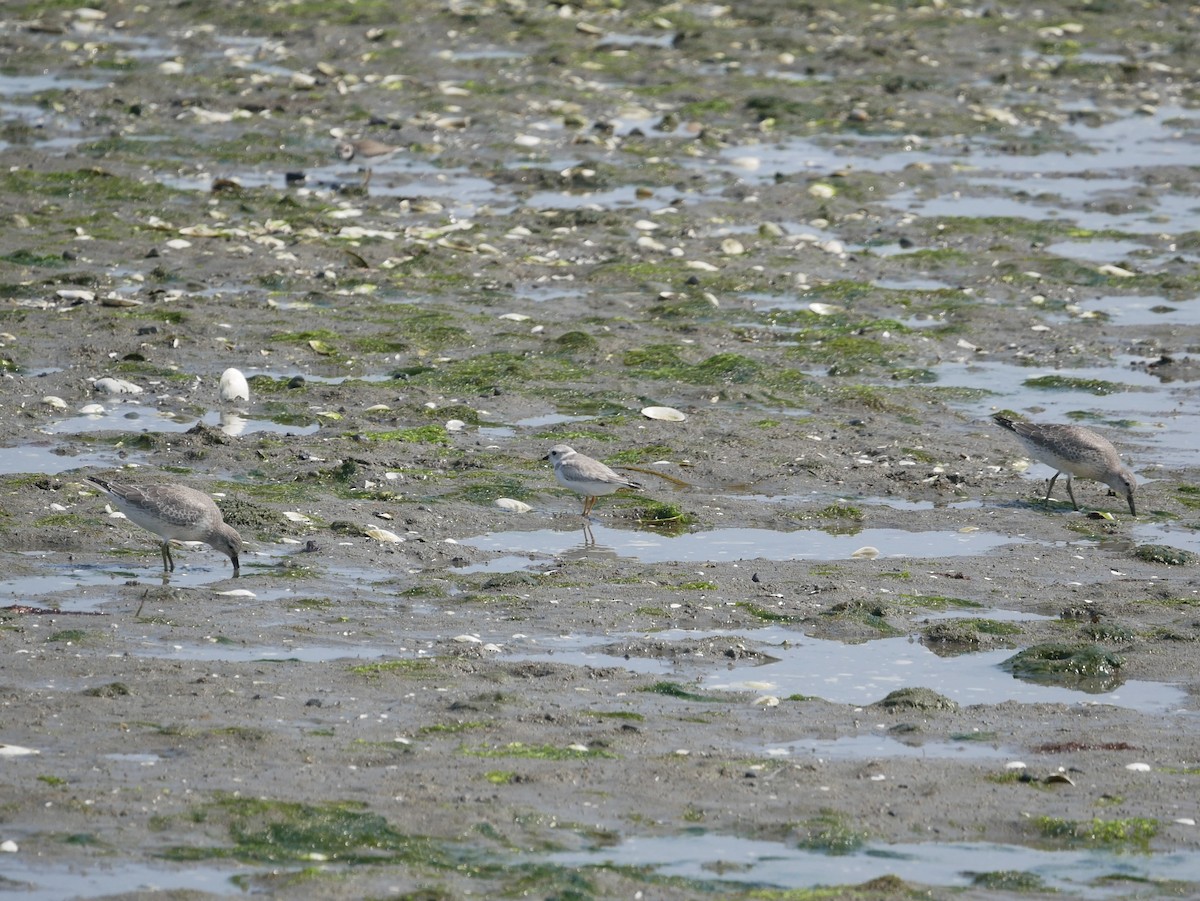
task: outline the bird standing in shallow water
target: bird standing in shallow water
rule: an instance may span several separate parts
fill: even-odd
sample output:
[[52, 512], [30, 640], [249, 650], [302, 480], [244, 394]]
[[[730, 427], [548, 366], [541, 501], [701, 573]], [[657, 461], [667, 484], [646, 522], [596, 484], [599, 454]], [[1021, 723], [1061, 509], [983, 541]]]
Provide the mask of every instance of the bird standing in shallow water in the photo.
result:
[[164, 571], [174, 571], [174, 563], [168, 546], [171, 540], [204, 542], [228, 556], [232, 562], [234, 579], [240, 575], [240, 554], [243, 542], [238, 532], [224, 522], [221, 511], [209, 496], [197, 490], [179, 485], [159, 485], [141, 486], [107, 481], [89, 476], [86, 481], [102, 489], [129, 520], [162, 538], [161, 547]]
[[336, 146], [336, 152], [341, 159], [348, 162], [357, 159], [364, 163], [363, 171], [365, 172], [363, 183], [364, 188], [368, 187], [372, 173], [372, 166], [386, 161], [400, 151], [400, 147], [372, 139], [367, 138], [360, 141], [339, 141]]
[[1045, 501], [1049, 502], [1054, 483], [1059, 474], [1066, 473], [1068, 493], [1075, 510], [1079, 509], [1072, 490], [1072, 476], [1104, 482], [1116, 493], [1126, 499], [1131, 513], [1136, 516], [1135, 495], [1137, 483], [1132, 472], [1123, 465], [1116, 449], [1107, 439], [1084, 427], [1068, 424], [1042, 424], [1013, 419], [998, 412], [991, 417], [1000, 426], [1016, 434], [1027, 451], [1033, 458], [1054, 468], [1056, 472], [1050, 480]]
[[564, 443], [553, 447], [543, 459], [549, 460], [553, 463], [556, 480], [565, 487], [584, 496], [583, 516], [588, 517], [599, 496], [611, 494], [623, 488], [642, 490], [642, 485], [622, 476], [603, 463], [579, 453]]

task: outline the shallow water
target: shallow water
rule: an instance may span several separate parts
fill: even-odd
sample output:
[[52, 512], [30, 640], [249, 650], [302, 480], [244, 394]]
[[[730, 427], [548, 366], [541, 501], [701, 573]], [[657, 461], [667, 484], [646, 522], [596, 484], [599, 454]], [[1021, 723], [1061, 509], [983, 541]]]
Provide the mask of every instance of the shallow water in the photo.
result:
[[0, 474], [37, 473], [51, 475], [91, 467], [109, 467], [120, 465], [124, 458], [120, 448], [98, 448], [84, 453], [64, 454], [56, 453], [53, 447], [31, 443], [12, 447], [0, 448]]
[[715, 662], [678, 655], [670, 658], [642, 657], [610, 649], [613, 642], [631, 637], [561, 636], [539, 642], [551, 651], [530, 652], [528, 643], [505, 650], [522, 659], [543, 659], [580, 666], [615, 666], [697, 680], [702, 689], [746, 692], [783, 698], [796, 695], [859, 706], [871, 705], [899, 688], [922, 687], [931, 689], [962, 705], [995, 704], [1010, 701], [1025, 703], [1103, 704], [1161, 713], [1180, 712], [1188, 694], [1177, 685], [1131, 680], [1103, 694], [1019, 680], [998, 665], [1017, 653], [1017, 647], [940, 657], [916, 639], [905, 637], [881, 638], [852, 644], [810, 637], [799, 631], [778, 627], [732, 631], [663, 630], [644, 637], [657, 641], [700, 641], [723, 637], [745, 638], [767, 657], [726, 664], [716, 662], [719, 672], [710, 672]]
[[1014, 751], [992, 742], [971, 740], [950, 742], [936, 741], [909, 743], [884, 734], [869, 733], [824, 740], [804, 738], [793, 742], [775, 742], [759, 748], [756, 752], [775, 759], [794, 759], [802, 761], [849, 760], [875, 760], [891, 758], [947, 758], [980, 760], [1008, 758], [1014, 756]]
[[137, 891], [150, 893], [201, 892], [222, 896], [244, 896], [244, 891], [231, 881], [246, 870], [239, 867], [222, 868], [194, 863], [175, 868], [165, 865], [152, 865], [129, 860], [89, 860], [68, 865], [48, 863], [35, 857], [19, 854], [5, 854], [0, 882], [0, 898], [19, 898], [23, 901], [61, 901], [66, 898], [100, 897]]
[[695, 879], [723, 879], [741, 883], [760, 883], [781, 888], [801, 889], [824, 885], [850, 885], [891, 874], [909, 881], [945, 887], [970, 887], [973, 873], [1011, 871], [1029, 873], [1041, 878], [1049, 888], [1071, 893], [1070, 897], [1102, 899], [1126, 894], [1130, 885], [1099, 883], [1101, 877], [1118, 874], [1137, 879], [1200, 880], [1200, 854], [1123, 854], [1101, 851], [1043, 851], [1023, 846], [960, 842], [869, 845], [848, 855], [835, 855], [803, 849], [789, 844], [695, 831], [676, 836], [639, 836], [626, 839], [614, 847], [555, 853], [547, 856], [547, 862], [568, 866], [603, 865], [651, 867], [661, 875]]
[[82, 414], [56, 421], [45, 426], [42, 430], [49, 434], [82, 434], [105, 431], [168, 433], [185, 432], [199, 424], [211, 426], [230, 436], [261, 432], [283, 435], [311, 435], [319, 429], [319, 423], [289, 424], [279, 423], [269, 420], [255, 419], [234, 411], [211, 410], [199, 417], [160, 409], [143, 407], [134, 403], [124, 402], [112, 404], [101, 413]]
[[552, 557], [624, 557], [646, 562], [703, 562], [747, 560], [847, 560], [866, 545], [878, 549], [880, 559], [915, 557], [938, 558], [985, 553], [1003, 545], [1025, 543], [1027, 539], [979, 530], [966, 532], [942, 531], [912, 532], [900, 529], [864, 529], [852, 535], [835, 535], [813, 529], [785, 531], [757, 528], [718, 529], [668, 537], [645, 531], [629, 531], [598, 525], [576, 530], [547, 529], [490, 533], [458, 540], [460, 544], [510, 555], [455, 570], [461, 573], [511, 571], [543, 564]]

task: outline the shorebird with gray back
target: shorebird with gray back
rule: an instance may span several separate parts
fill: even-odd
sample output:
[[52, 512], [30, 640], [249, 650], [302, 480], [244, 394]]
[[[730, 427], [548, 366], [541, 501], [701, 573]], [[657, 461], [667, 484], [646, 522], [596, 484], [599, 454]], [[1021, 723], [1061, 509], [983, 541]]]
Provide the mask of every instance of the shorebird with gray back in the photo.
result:
[[356, 159], [363, 163], [364, 177], [363, 184], [364, 189], [368, 186], [373, 172], [373, 166], [384, 162], [390, 159], [402, 149], [398, 146], [389, 144], [374, 139], [366, 138], [359, 141], [342, 140], [337, 143], [336, 148], [337, 155], [343, 160], [349, 162]]
[[642, 490], [641, 484], [624, 477], [600, 461], [581, 454], [565, 444], [560, 444], [551, 448], [548, 454], [542, 459], [552, 461], [556, 479], [560, 484], [584, 497], [583, 517], [588, 517], [599, 496], [612, 494], [621, 489]]
[[1057, 470], [1049, 483], [1045, 501], [1049, 502], [1053, 487], [1058, 475], [1065, 473], [1067, 489], [1074, 509], [1079, 509], [1073, 493], [1072, 478], [1090, 479], [1105, 483], [1117, 494], [1125, 498], [1132, 514], [1136, 516], [1135, 495], [1137, 483], [1132, 472], [1122, 464], [1119, 454], [1109, 441], [1097, 433], [1078, 425], [1036, 423], [1015, 419], [998, 412], [991, 417], [999, 425], [1015, 434], [1031, 457]]
[[210, 497], [202, 492], [185, 486], [169, 484], [142, 486], [109, 481], [89, 476], [85, 480], [104, 491], [116, 506], [130, 521], [162, 538], [161, 548], [164, 572], [175, 570], [169, 546], [171, 540], [205, 542], [231, 559], [235, 579], [240, 573], [241, 535], [224, 521], [221, 511]]

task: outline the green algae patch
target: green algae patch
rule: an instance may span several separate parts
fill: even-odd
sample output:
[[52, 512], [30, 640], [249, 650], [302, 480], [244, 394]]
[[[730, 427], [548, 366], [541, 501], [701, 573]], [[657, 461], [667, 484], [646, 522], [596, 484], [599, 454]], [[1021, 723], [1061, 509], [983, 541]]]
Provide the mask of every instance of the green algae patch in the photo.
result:
[[349, 672], [358, 675], [373, 677], [392, 674], [409, 675], [433, 675], [436, 668], [435, 661], [428, 659], [403, 659], [354, 665], [349, 668]]
[[490, 724], [483, 721], [460, 721], [462, 722], [432, 724], [420, 727], [416, 732], [418, 736], [454, 734], [485, 728]]
[[1156, 821], [1148, 818], [1132, 818], [1108, 820], [1097, 818], [1087, 821], [1078, 821], [1046, 816], [1035, 818], [1034, 824], [1040, 835], [1044, 838], [1063, 842], [1073, 847], [1100, 848], [1149, 852], [1149, 842], [1157, 835], [1158, 825]]
[[1165, 545], [1147, 544], [1137, 546], [1133, 552], [1133, 556], [1140, 560], [1172, 566], [1194, 565], [1197, 561], [1197, 555], [1189, 551]]
[[1104, 642], [1126, 644], [1135, 640], [1136, 636], [1135, 632], [1127, 627], [1111, 623], [1092, 623], [1084, 626], [1080, 631], [1080, 635], [1092, 642]]
[[1050, 891], [1041, 877], [1035, 874], [1016, 870], [1007, 870], [978, 873], [966, 873], [971, 879], [971, 886], [987, 889], [991, 891], [1033, 894], [1046, 892]]
[[574, 330], [565, 333], [553, 340], [559, 351], [566, 353], [593, 351], [599, 346], [597, 340], [589, 334], [578, 330]]
[[892, 692], [879, 701], [871, 705], [893, 712], [913, 710], [928, 711], [938, 711], [942, 710], [953, 711], [958, 709], [959, 705], [950, 699], [928, 688], [914, 687], [906, 687]]
[[645, 715], [631, 711], [587, 711], [585, 715], [603, 719], [615, 719], [636, 722], [641, 722], [645, 720]]
[[1011, 642], [995, 642], [992, 638], [1003, 638], [1020, 634], [1022, 630], [1014, 624], [1000, 621], [966, 619], [942, 620], [931, 624], [923, 632], [924, 639], [933, 651], [941, 656], [978, 650], [981, 646], [998, 643], [1011, 647]]
[[43, 254], [27, 249], [20, 249], [0, 256], [0, 260], [16, 266], [31, 268], [60, 268], [66, 265], [66, 261], [61, 254]]
[[352, 863], [409, 863], [422, 868], [447, 868], [455, 864], [445, 850], [430, 839], [399, 832], [382, 816], [368, 812], [365, 805], [349, 801], [315, 804], [222, 795], [212, 802], [194, 807], [188, 816], [164, 818], [156, 822], [157, 828], [178, 835], [190, 821], [209, 835], [223, 828], [229, 845], [173, 846], [159, 855], [173, 861], [225, 859], [261, 863], [324, 860]]
[[916, 608], [932, 610], [963, 609], [980, 609], [984, 606], [977, 602], [950, 596], [902, 594], [899, 599], [905, 604]]
[[863, 512], [860, 508], [845, 504], [834, 503], [804, 516], [803, 519], [814, 519], [837, 520], [853, 523], [861, 523], [864, 518]]
[[1018, 678], [1035, 683], [1073, 688], [1092, 693], [1108, 692], [1122, 683], [1123, 677], [1120, 672], [1124, 662], [1121, 657], [1094, 645], [1075, 645], [1060, 643], [1048, 643], [1027, 648], [1002, 663], [1002, 667]]
[[819, 815], [799, 824], [795, 828], [799, 834], [798, 846], [807, 850], [838, 856], [851, 854], [861, 850], [871, 835], [865, 830], [857, 829], [848, 824], [841, 813], [827, 809], [821, 811]]
[[372, 441], [417, 444], [429, 444], [446, 445], [450, 443], [449, 433], [444, 426], [432, 424], [405, 429], [362, 433], [362, 437]]
[[683, 359], [675, 345], [655, 344], [627, 351], [622, 358], [623, 365], [636, 376], [658, 380], [703, 385], [755, 383], [778, 387], [777, 373], [766, 372], [761, 364], [743, 355], [730, 352], [713, 355], [698, 363], [692, 364]]
[[115, 203], [146, 202], [163, 203], [172, 198], [188, 199], [188, 192], [172, 189], [154, 181], [143, 181], [119, 176], [98, 168], [86, 168], [73, 171], [51, 172], [20, 168], [0, 171], [0, 192], [17, 195], [34, 195], [41, 198], [54, 197], [68, 197], [78, 200], [85, 200], [92, 205], [110, 202]]
[[1100, 379], [1090, 379], [1070, 377], [1058, 375], [1048, 375], [1027, 379], [1022, 383], [1026, 387], [1043, 390], [1065, 390], [1086, 392], [1098, 396], [1130, 392], [1134, 390], [1133, 386]]
[[520, 742], [513, 742], [496, 748], [463, 749], [463, 753], [469, 756], [488, 758], [509, 757], [526, 759], [563, 760], [571, 760], [597, 758], [615, 759], [619, 756], [602, 748], [589, 748], [581, 746], [530, 745]]
[[641, 526], [666, 535], [677, 535], [682, 533], [695, 521], [693, 517], [682, 510], [678, 505], [654, 501], [645, 501], [635, 511], [636, 522]]
[[690, 691], [681, 684], [668, 681], [660, 681], [648, 686], [639, 687], [637, 691], [664, 695], [682, 700], [710, 703], [711, 702], [720, 702], [724, 699], [718, 697], [700, 694]]
[[418, 367], [413, 370], [398, 370], [391, 377], [415, 384], [432, 386], [448, 391], [470, 391], [480, 393], [487, 389], [502, 387], [526, 389], [541, 382], [591, 381], [591, 373], [563, 356], [548, 357], [503, 351], [497, 351], [442, 363], [434, 367]]
[[45, 640], [47, 642], [81, 643], [89, 637], [88, 631], [72, 629], [60, 631], [47, 636]]
[[886, 617], [894, 612], [881, 605], [863, 601], [849, 601], [838, 603], [821, 612], [820, 616], [832, 619], [838, 619], [861, 623], [884, 635], [899, 635], [904, 633], [887, 622]]
[[748, 601], [741, 601], [734, 604], [737, 608], [741, 609], [754, 618], [765, 622], [792, 623], [802, 622], [805, 617], [789, 614], [779, 613]]
[[90, 697], [109, 698], [124, 697], [132, 694], [128, 686], [122, 682], [113, 682], [83, 690], [82, 694]]

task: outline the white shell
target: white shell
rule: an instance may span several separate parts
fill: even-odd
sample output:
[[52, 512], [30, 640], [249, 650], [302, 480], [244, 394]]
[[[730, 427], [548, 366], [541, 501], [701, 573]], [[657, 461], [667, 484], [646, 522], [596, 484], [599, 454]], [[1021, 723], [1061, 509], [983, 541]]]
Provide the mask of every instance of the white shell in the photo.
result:
[[221, 592], [215, 592], [216, 596], [243, 598], [250, 598], [252, 599], [258, 597], [252, 591], [245, 589], [235, 589]]
[[1148, 772], [1152, 769], [1150, 765], [1142, 762], [1136, 762], [1125, 765], [1127, 770], [1138, 772]]
[[465, 428], [466, 424], [463, 420], [457, 419], [450, 419], [445, 423], [445, 427], [448, 432], [460, 432]]
[[365, 530], [366, 536], [378, 541], [388, 543], [400, 543], [406, 540], [392, 531], [373, 526]]
[[83, 289], [61, 289], [56, 291], [56, 295], [60, 298], [68, 300], [91, 301], [95, 299], [95, 292]]
[[530, 505], [515, 499], [504, 497], [494, 500], [494, 505], [507, 512], [518, 513], [524, 513], [533, 510]]
[[67, 404], [62, 398], [55, 396], [44, 396], [41, 402], [54, 409], [61, 410], [67, 409]]
[[812, 312], [818, 315], [825, 316], [832, 315], [844, 311], [845, 308], [840, 306], [818, 302], [813, 302], [808, 305], [808, 309]]
[[109, 394], [142, 394], [144, 389], [135, 384], [123, 379], [105, 377], [96, 380], [93, 386], [94, 390]]
[[452, 640], [459, 643], [482, 644], [482, 641], [479, 637], [467, 634], [461, 634], [454, 637]]
[[228, 402], [239, 400], [248, 401], [250, 396], [248, 383], [241, 371], [235, 368], [227, 368], [220, 377], [219, 392], [221, 400]]
[[16, 745], [4, 744], [0, 744], [0, 757], [13, 757], [40, 754], [38, 750]]
[[1005, 768], [1012, 770], [1021, 770], [1026, 769], [1026, 764], [1021, 761], [1013, 761], [1006, 763]]
[[96, 403], [90, 403], [79, 408], [78, 413], [82, 415], [97, 416], [103, 415], [106, 411], [103, 405]]
[[676, 409], [663, 406], [649, 406], [640, 411], [642, 415], [649, 419], [671, 422], [681, 422], [686, 420], [686, 414]]
[[281, 514], [282, 516], [290, 521], [305, 524], [312, 524], [312, 520], [307, 516], [298, 512], [290, 511], [286, 511]]
[[16, 853], [19, 849], [17, 843], [11, 839], [0, 842], [0, 852], [11, 853]]
[[869, 559], [874, 559], [880, 555], [880, 551], [876, 548], [872, 546], [865, 546], [858, 549], [851, 554], [852, 558]]

